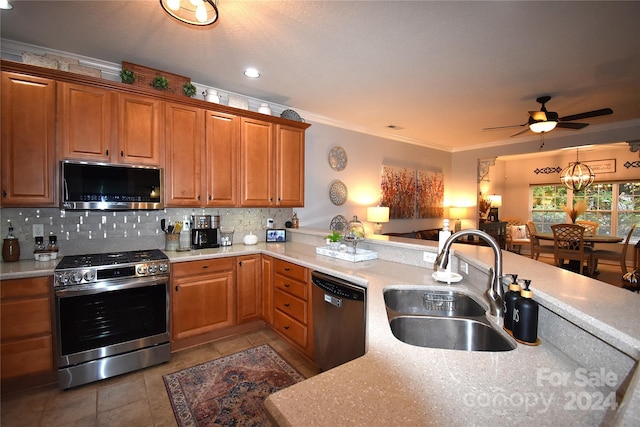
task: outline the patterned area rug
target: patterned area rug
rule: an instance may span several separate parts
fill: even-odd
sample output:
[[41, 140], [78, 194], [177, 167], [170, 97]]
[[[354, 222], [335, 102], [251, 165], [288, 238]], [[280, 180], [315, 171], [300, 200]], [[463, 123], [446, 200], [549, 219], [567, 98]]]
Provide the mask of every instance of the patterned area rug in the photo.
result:
[[267, 344], [230, 355], [170, 374], [163, 376], [177, 422], [181, 427], [192, 426], [260, 426], [269, 425], [263, 403], [269, 395], [305, 379], [302, 375]]

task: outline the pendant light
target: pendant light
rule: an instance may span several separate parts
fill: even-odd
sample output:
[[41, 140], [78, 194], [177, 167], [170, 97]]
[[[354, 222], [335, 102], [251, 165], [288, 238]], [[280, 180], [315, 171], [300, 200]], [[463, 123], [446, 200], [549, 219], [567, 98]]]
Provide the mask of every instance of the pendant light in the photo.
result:
[[218, 0], [160, 0], [161, 7], [171, 16], [180, 21], [191, 25], [200, 26], [205, 26], [210, 25], [216, 22], [218, 18], [218, 10], [217, 6]]
[[560, 180], [566, 187], [575, 191], [579, 191], [583, 190], [593, 183], [595, 178], [595, 175], [593, 171], [588, 165], [581, 163], [578, 159], [578, 150], [576, 150], [576, 163], [571, 163], [564, 169], [562, 171], [560, 175]]

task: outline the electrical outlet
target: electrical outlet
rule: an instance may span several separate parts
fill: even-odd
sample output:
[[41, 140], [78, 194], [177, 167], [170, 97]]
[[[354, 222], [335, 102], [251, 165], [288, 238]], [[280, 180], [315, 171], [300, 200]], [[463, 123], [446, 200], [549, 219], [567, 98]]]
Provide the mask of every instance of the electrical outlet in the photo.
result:
[[267, 218], [266, 223], [266, 228], [270, 229], [273, 228], [274, 224], [274, 222], [273, 218]]
[[427, 251], [423, 252], [423, 261], [430, 263], [435, 263], [437, 256], [437, 254], [432, 252], [425, 252]]
[[40, 236], [44, 236], [44, 228], [43, 224], [33, 224], [33, 237]]
[[464, 261], [460, 260], [460, 271], [468, 275], [468, 263]]

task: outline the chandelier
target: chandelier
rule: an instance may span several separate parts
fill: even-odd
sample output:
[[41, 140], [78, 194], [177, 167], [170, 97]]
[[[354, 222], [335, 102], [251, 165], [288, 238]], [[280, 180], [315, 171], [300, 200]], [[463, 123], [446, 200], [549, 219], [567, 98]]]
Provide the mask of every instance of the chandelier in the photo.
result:
[[216, 22], [218, 18], [218, 10], [217, 6], [218, 0], [160, 0], [161, 7], [171, 16], [180, 21], [191, 25], [202, 26], [210, 25]]
[[594, 182], [595, 175], [592, 169], [587, 165], [579, 162], [578, 157], [578, 150], [576, 150], [576, 163], [570, 163], [567, 167], [563, 169], [560, 175], [560, 180], [566, 187], [575, 191], [579, 191], [585, 189]]

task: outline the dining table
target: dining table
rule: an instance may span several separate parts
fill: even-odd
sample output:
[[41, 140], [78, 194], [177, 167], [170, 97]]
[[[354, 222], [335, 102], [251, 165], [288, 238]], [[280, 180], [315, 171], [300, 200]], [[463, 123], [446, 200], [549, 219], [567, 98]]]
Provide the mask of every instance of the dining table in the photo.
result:
[[[624, 238], [616, 236], [607, 235], [601, 234], [597, 234], [591, 235], [585, 234], [583, 238], [585, 243], [616, 243], [623, 242]], [[549, 240], [553, 241], [554, 237], [552, 232], [540, 232], [533, 235], [541, 240]]]

